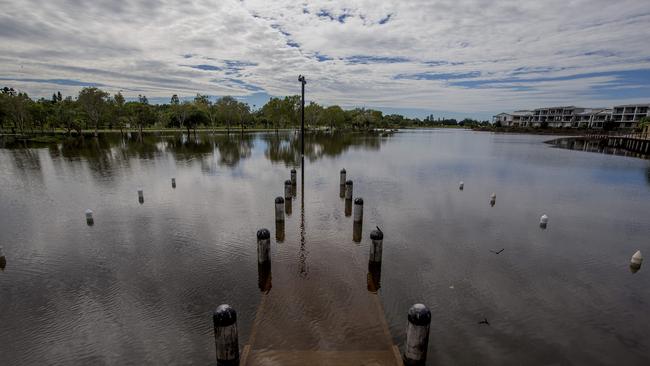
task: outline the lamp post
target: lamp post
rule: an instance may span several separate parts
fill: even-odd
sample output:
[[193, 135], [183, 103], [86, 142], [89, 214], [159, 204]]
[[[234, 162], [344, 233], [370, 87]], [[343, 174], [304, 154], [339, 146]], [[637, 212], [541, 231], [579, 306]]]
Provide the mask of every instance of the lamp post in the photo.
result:
[[301, 101], [301, 156], [303, 160], [304, 158], [304, 118], [305, 96], [305, 88], [306, 80], [304, 76], [303, 75], [299, 75], [298, 79], [301, 83], [301, 92], [302, 96]]

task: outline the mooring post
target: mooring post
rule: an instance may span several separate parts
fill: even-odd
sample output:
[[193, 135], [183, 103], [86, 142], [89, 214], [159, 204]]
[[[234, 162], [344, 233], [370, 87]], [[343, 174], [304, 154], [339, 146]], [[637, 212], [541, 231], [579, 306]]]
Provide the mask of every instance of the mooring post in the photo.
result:
[[144, 190], [140, 188], [137, 192], [138, 192], [138, 199], [141, 204], [144, 202], [143, 191]]
[[257, 231], [257, 238], [258, 246], [257, 250], [258, 254], [258, 264], [262, 264], [266, 263], [270, 261], [270, 233], [268, 229], [263, 228]]
[[297, 180], [296, 169], [293, 169], [292, 167], [290, 175], [291, 180], [291, 184], [294, 186], [298, 185], [297, 184]]
[[347, 180], [345, 184], [345, 199], [348, 200], [352, 200], [353, 192], [353, 183], [351, 180]]
[[86, 220], [88, 225], [91, 226], [94, 224], [93, 213], [93, 211], [89, 209], [88, 208], [85, 212], [85, 214]]
[[464, 183], [465, 182], [461, 181], [459, 183], [459, 190], [463, 190], [464, 188]]
[[356, 222], [362, 222], [363, 218], [363, 203], [364, 205], [363, 199], [359, 197], [354, 200], [354, 210], [353, 221]]
[[405, 353], [404, 354], [404, 361], [407, 366], [418, 365], [424, 365], [426, 361], [430, 327], [431, 317], [430, 311], [424, 304], [415, 304], [409, 309], [408, 318]]
[[375, 263], [382, 263], [383, 239], [383, 232], [378, 228], [370, 233], [371, 243], [369, 257], [369, 261]]
[[494, 193], [493, 192], [490, 198], [490, 205], [493, 206], [495, 205], [496, 199], [496, 194]]
[[344, 168], [340, 170], [340, 186], [344, 186], [346, 182], [346, 171]]
[[276, 222], [284, 222], [285, 218], [284, 213], [284, 198], [280, 197], [276, 197], [275, 200], [275, 218]]
[[230, 305], [222, 304], [215, 309], [213, 313], [213, 319], [215, 342], [217, 362], [217, 366], [234, 366], [239, 365], [239, 348], [238, 341], [237, 318], [236, 311]]
[[290, 180], [286, 180], [285, 183], [284, 196], [285, 200], [289, 199], [290, 200], [292, 196], [292, 185]]
[[175, 178], [171, 178], [171, 182], [172, 188], [176, 188], [176, 182]]

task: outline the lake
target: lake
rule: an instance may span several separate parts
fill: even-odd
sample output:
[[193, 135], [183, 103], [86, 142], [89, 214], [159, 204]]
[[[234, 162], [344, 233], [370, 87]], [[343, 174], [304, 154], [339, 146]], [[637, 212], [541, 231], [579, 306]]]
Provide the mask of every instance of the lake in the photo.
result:
[[[372, 348], [372, 335], [381, 332], [376, 321], [364, 316], [373, 296], [379, 297], [393, 344], [404, 346], [407, 309], [416, 302], [428, 305], [432, 313], [428, 365], [579, 365], [650, 365], [650, 267], [631, 273], [629, 260], [637, 249], [650, 254], [650, 161], [635, 158], [561, 149], [545, 143], [550, 137], [441, 129], [399, 132], [391, 135], [363, 134], [333, 135], [322, 133], [307, 135], [304, 173], [300, 165], [300, 136], [289, 132], [189, 136], [173, 133], [124, 137], [114, 134], [50, 145], [28, 146], [3, 142], [0, 149], [0, 244], [8, 262], [0, 275], [0, 362], [5, 365], [60, 364], [213, 364], [215, 356], [211, 311], [224, 302], [238, 310], [240, 346], [247, 345], [262, 298], [272, 298], [256, 336], [263, 347], [300, 350], [333, 349], [343, 346]], [[355, 241], [352, 217], [346, 215], [344, 199], [340, 198], [339, 171], [343, 167], [354, 184], [354, 196], [364, 198], [364, 221]], [[297, 191], [280, 241], [274, 217], [274, 198], [282, 195], [291, 167], [299, 170]], [[369, 233], [378, 225], [384, 232], [383, 263], [372, 289], [368, 273]], [[258, 273], [256, 231], [264, 227], [271, 231], [272, 272], [266, 284]], [[94, 225], [87, 226], [83, 211], [94, 210]], [[540, 215], [549, 215], [548, 228], [539, 228]], [[144, 202], [138, 202], [137, 189], [143, 189]], [[495, 205], [490, 204], [490, 194], [496, 193]], [[491, 325], [477, 324], [486, 317]]]

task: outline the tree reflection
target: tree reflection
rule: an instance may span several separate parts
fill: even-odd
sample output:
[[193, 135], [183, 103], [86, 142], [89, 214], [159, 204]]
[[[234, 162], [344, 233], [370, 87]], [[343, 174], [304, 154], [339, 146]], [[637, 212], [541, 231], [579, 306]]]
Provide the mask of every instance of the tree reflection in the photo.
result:
[[[319, 132], [310, 132], [305, 135], [305, 158], [312, 162], [324, 157], [334, 157], [343, 153], [352, 147], [356, 146], [371, 150], [379, 150], [382, 141], [380, 135], [372, 133], [341, 133]], [[261, 136], [262, 140], [266, 142], [267, 148], [264, 155], [273, 162], [282, 162], [287, 165], [296, 165], [300, 163], [301, 151], [299, 134], [290, 133], [288, 134], [266, 134]]]

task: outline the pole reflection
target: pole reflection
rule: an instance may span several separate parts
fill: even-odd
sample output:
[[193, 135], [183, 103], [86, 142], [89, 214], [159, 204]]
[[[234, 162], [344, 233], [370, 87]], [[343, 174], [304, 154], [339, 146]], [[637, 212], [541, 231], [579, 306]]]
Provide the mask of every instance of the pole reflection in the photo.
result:
[[377, 293], [381, 286], [381, 262], [368, 261], [367, 285], [367, 290], [372, 293]]
[[304, 175], [305, 168], [304, 155], [301, 160], [301, 208], [300, 217], [301, 215], [300, 224], [300, 249], [299, 260], [300, 276], [306, 278], [308, 274], [306, 263], [305, 234], [305, 200], [304, 181], [305, 173]]
[[266, 262], [258, 265], [258, 286], [261, 292], [265, 293], [269, 293], [272, 287], [271, 263], [271, 260]]
[[276, 221], [276, 240], [278, 243], [282, 243], [284, 241], [285, 237], [285, 222], [283, 221]]
[[362, 221], [358, 221], [360, 222], [354, 222], [353, 225], [353, 241], [357, 243], [359, 243], [361, 242], [362, 232]]

